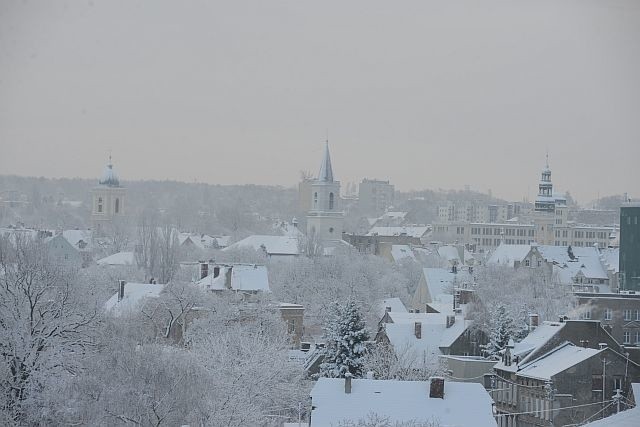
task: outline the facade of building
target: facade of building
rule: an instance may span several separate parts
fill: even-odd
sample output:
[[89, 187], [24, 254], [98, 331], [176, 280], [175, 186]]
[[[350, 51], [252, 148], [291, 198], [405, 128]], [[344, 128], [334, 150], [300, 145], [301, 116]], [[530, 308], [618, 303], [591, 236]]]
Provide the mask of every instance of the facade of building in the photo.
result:
[[94, 187], [92, 191], [92, 208], [91, 221], [95, 231], [98, 234], [102, 234], [105, 227], [113, 222], [116, 218], [121, 217], [125, 214], [125, 207], [126, 189], [120, 185], [119, 179], [113, 168], [111, 157], [109, 157], [109, 162], [106, 167], [98, 186]]
[[624, 290], [629, 290], [640, 291], [640, 204], [636, 203], [632, 204], [630, 203], [620, 208], [620, 253], [619, 257], [620, 287]]
[[640, 293], [580, 293], [575, 293], [579, 304], [585, 307], [583, 316], [588, 319], [599, 320], [615, 339], [626, 347], [640, 347]]
[[323, 243], [330, 243], [342, 240], [342, 236], [344, 224], [344, 211], [343, 213], [340, 192], [340, 182], [334, 180], [328, 144], [325, 145], [325, 151], [317, 179], [311, 183], [311, 208], [308, 212], [307, 217], [307, 236], [316, 238]]
[[359, 185], [359, 191], [358, 195], [360, 208], [368, 214], [375, 215], [382, 215], [394, 202], [394, 186], [387, 181], [378, 180], [365, 178]]
[[476, 251], [483, 252], [493, 250], [502, 243], [519, 245], [537, 243], [541, 245], [584, 247], [596, 245], [600, 248], [608, 248], [616, 234], [616, 227], [579, 224], [569, 220], [566, 198], [553, 194], [553, 186], [551, 180], [551, 172], [547, 164], [542, 172], [534, 211], [528, 214], [524, 213], [517, 217], [503, 219], [505, 210], [496, 208], [494, 213], [488, 209], [486, 213], [478, 213], [482, 210], [468, 208], [463, 210], [444, 207], [439, 208], [439, 222], [433, 224], [433, 240], [449, 243], [458, 243], [472, 246]]

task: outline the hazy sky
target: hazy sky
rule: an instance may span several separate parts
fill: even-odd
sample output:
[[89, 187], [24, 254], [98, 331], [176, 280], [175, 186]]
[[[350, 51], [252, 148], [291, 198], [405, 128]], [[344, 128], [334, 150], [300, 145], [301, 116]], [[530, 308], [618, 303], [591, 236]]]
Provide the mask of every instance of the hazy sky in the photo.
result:
[[534, 195], [547, 147], [556, 188], [569, 191], [582, 203], [599, 195], [627, 192], [640, 197], [640, 2], [635, 0], [439, 1], [332, 1], [328, 0], [256, 1], [0, 1], [0, 174], [99, 177], [110, 149], [120, 178], [295, 185], [301, 169], [317, 173], [328, 128], [334, 173], [343, 182], [359, 182], [363, 177], [389, 179], [400, 189], [470, 187], [516, 201]]

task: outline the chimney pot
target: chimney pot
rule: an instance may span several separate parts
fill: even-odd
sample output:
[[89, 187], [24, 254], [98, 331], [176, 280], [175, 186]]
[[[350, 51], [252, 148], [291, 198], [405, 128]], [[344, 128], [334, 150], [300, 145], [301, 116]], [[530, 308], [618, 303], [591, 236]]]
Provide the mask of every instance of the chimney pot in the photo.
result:
[[529, 331], [532, 331], [539, 326], [539, 315], [536, 313], [530, 313], [529, 316]]
[[119, 280], [118, 299], [118, 301], [121, 301], [124, 297], [124, 293], [125, 289], [126, 281], [122, 280]]
[[391, 308], [392, 307], [388, 306], [386, 308], [385, 306], [385, 311], [387, 312], [391, 312]]
[[345, 394], [351, 394], [352, 384], [352, 374], [348, 372], [345, 375]]
[[414, 330], [415, 336], [417, 339], [421, 339], [421, 326], [422, 326], [421, 322], [415, 322], [414, 325]]

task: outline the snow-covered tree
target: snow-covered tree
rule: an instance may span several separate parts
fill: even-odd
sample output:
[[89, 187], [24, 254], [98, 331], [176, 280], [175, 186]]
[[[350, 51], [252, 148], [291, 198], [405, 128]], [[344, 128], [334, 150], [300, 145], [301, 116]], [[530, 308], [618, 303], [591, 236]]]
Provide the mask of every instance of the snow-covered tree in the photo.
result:
[[514, 323], [508, 312], [503, 304], [499, 304], [498, 306], [491, 310], [491, 318], [492, 328], [489, 335], [489, 342], [485, 345], [481, 346], [488, 358], [496, 358], [500, 352], [504, 349], [513, 335], [514, 329]]
[[96, 317], [96, 311], [82, 309], [78, 303], [74, 289], [74, 273], [57, 264], [50, 258], [47, 245], [37, 240], [15, 234], [14, 238], [0, 237], [0, 425], [33, 424], [32, 418], [41, 404], [44, 386], [53, 378], [63, 378], [76, 373], [81, 367], [81, 358], [95, 347], [91, 333]]
[[327, 340], [324, 352], [324, 361], [320, 367], [320, 376], [327, 377], [343, 377], [348, 373], [356, 377], [362, 376], [366, 349], [366, 342], [369, 338], [363, 317], [355, 301], [350, 300], [343, 304], [335, 303], [327, 319], [325, 330]]

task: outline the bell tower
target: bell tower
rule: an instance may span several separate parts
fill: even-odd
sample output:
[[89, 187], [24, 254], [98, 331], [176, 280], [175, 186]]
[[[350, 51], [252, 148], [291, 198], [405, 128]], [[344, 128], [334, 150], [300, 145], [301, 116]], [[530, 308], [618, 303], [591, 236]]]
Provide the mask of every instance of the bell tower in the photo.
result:
[[99, 235], [104, 233], [106, 226], [111, 224], [115, 219], [124, 216], [125, 208], [126, 189], [120, 185], [118, 177], [113, 168], [111, 156], [109, 156], [109, 161], [97, 186], [92, 189], [92, 208], [91, 221], [95, 232]]
[[311, 207], [307, 216], [307, 237], [315, 236], [323, 243], [342, 240], [344, 217], [340, 195], [340, 182], [334, 180], [328, 143], [328, 140], [326, 143], [323, 157], [317, 179], [313, 180], [310, 185], [311, 197]]

